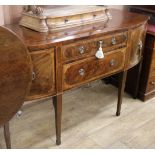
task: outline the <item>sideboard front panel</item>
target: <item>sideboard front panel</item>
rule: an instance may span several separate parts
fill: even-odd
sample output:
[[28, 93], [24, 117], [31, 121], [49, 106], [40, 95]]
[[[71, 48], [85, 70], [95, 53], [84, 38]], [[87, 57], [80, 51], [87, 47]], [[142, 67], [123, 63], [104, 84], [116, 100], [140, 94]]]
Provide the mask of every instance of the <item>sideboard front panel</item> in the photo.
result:
[[63, 78], [64, 76], [63, 85], [63, 89], [65, 90], [71, 88], [75, 86], [80, 86], [80, 85], [96, 79], [107, 76], [111, 74], [113, 74], [124, 69], [125, 58], [126, 48], [122, 48], [124, 49], [120, 49], [106, 53], [104, 58], [102, 59], [97, 59], [95, 56], [85, 59], [64, 65], [63, 68]]

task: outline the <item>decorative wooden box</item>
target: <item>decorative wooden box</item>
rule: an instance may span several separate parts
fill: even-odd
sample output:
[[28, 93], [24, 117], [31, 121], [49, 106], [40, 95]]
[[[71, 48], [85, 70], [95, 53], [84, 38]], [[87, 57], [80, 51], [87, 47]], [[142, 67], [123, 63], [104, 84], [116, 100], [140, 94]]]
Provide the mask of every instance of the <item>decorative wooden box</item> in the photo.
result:
[[109, 12], [107, 8], [104, 6], [94, 6], [90, 5], [86, 6], [82, 5], [84, 6], [77, 5], [79, 6], [69, 6], [65, 5], [67, 6], [28, 6], [25, 10], [19, 24], [23, 26], [40, 32], [55, 31], [56, 31], [72, 27], [84, 25], [94, 23], [103, 21], [103, 24], [107, 23], [112, 17]]

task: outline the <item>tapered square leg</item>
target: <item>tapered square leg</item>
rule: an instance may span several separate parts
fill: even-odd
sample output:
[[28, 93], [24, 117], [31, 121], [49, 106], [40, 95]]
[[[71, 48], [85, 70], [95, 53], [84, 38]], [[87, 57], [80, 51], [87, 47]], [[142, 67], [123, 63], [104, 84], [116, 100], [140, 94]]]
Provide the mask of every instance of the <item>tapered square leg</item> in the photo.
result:
[[9, 122], [7, 122], [4, 126], [4, 136], [6, 144], [7, 149], [11, 149], [11, 141], [9, 127]]
[[124, 96], [125, 82], [126, 84], [127, 71], [122, 71], [124, 72], [121, 72], [119, 76], [120, 76], [119, 79], [118, 94], [118, 98], [117, 107], [116, 116], [119, 116], [121, 111], [122, 100], [123, 94]]
[[62, 94], [58, 95], [54, 97], [53, 98], [53, 103], [55, 111], [55, 120], [56, 134], [56, 144], [59, 145], [61, 144], [61, 124], [62, 110]]

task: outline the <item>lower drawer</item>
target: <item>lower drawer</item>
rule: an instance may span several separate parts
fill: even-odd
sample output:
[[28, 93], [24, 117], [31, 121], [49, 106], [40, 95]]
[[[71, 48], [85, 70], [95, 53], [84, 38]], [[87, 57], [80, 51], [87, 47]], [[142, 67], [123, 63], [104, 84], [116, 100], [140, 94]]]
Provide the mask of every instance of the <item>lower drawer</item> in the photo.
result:
[[125, 54], [126, 48], [122, 48], [124, 49], [119, 49], [105, 54], [105, 57], [102, 59], [98, 59], [95, 57], [94, 56], [89, 58], [73, 62], [74, 63], [65, 64], [63, 67], [63, 89], [65, 90], [85, 83], [96, 79], [99, 78], [110, 75], [123, 70], [125, 61]]

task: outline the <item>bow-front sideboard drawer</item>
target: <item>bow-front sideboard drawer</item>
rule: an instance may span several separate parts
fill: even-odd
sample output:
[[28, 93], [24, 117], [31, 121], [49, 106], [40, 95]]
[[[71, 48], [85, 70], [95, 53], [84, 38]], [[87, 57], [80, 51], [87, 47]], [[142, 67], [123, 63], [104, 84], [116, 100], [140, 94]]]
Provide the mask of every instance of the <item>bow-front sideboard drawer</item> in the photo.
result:
[[124, 69], [125, 60], [126, 48], [122, 48], [124, 49], [120, 49], [116, 50], [106, 53], [103, 59], [98, 59], [94, 56], [93, 56], [89, 58], [73, 62], [74, 63], [65, 64], [63, 67], [63, 78], [64, 76], [63, 85], [63, 89], [65, 90], [71, 88], [75, 86], [79, 86], [82, 84], [99, 78], [108, 76], [108, 75], [116, 73], [118, 70], [119, 72]]
[[102, 37], [98, 37], [93, 39], [88, 39], [77, 41], [74, 43], [69, 44], [65, 45], [62, 47], [63, 61], [67, 63], [73, 61], [77, 59], [85, 58], [87, 57], [95, 54], [99, 47], [99, 42], [102, 41], [102, 48], [104, 52], [105, 53], [110, 51], [113, 50], [120, 48], [125, 47], [127, 43], [127, 32], [120, 32], [116, 33], [113, 33], [109, 35], [103, 35]]

